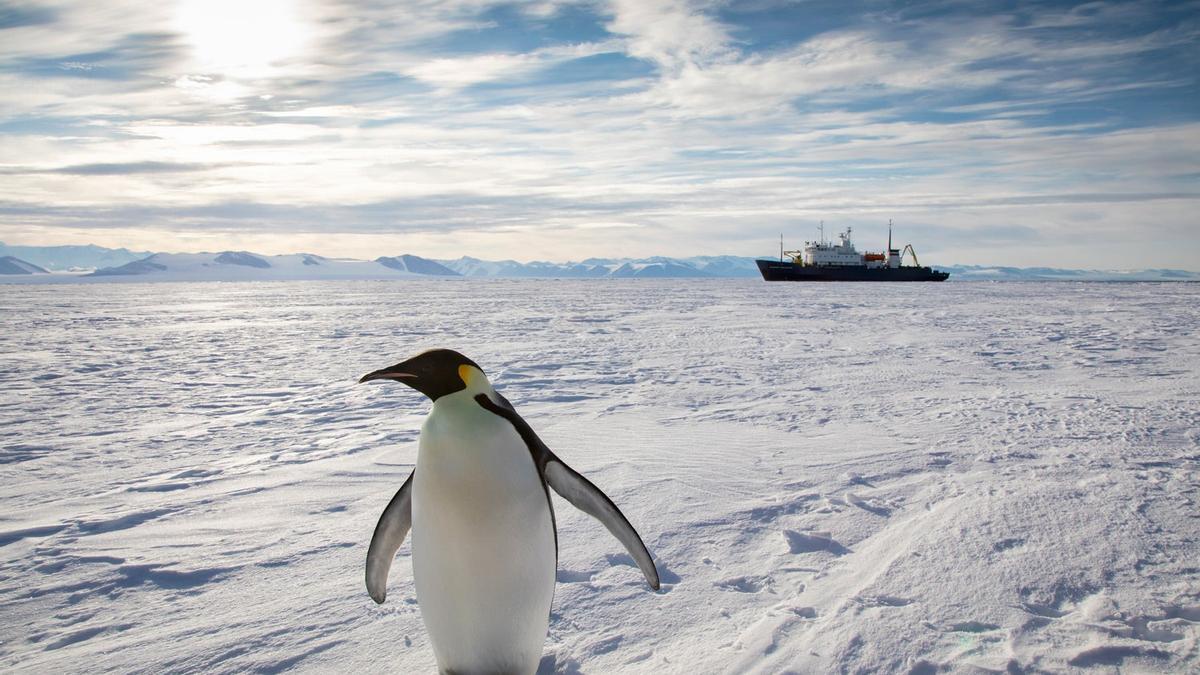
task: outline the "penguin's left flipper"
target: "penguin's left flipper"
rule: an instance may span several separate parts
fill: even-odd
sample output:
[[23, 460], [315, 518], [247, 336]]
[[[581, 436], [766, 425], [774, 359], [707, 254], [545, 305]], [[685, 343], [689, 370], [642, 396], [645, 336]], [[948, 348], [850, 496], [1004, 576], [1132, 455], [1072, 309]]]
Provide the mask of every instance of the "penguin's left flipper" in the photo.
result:
[[528, 446], [546, 483], [558, 494], [577, 508], [599, 520], [623, 545], [641, 570], [652, 589], [659, 590], [660, 586], [659, 574], [649, 552], [637, 532], [608, 496], [584, 477], [567, 465], [549, 449], [503, 396], [497, 394], [499, 405], [483, 393], [474, 397], [480, 405], [491, 412], [508, 420]]
[[415, 469], [394, 496], [381, 515], [374, 532], [367, 555], [365, 580], [369, 595], [376, 603], [381, 604], [385, 601], [388, 574], [396, 553], [411, 527], [412, 519], [412, 485]]
[[577, 508], [599, 520], [623, 545], [639, 566], [652, 590], [660, 590], [660, 580], [652, 557], [636, 531], [606, 494], [551, 453], [551, 458], [546, 464], [544, 474], [548, 485], [558, 494]]

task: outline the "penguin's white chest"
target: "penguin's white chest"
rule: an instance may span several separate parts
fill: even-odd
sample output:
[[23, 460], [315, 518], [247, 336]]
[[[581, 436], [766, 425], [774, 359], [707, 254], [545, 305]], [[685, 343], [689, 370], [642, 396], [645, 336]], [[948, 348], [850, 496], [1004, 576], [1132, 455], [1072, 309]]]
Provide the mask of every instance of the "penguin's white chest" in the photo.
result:
[[418, 603], [442, 671], [534, 673], [543, 650], [555, 581], [556, 555], [553, 523], [547, 496], [528, 448], [509, 422], [483, 409], [467, 397], [456, 395], [439, 400], [422, 428], [418, 461], [413, 487], [412, 558]]

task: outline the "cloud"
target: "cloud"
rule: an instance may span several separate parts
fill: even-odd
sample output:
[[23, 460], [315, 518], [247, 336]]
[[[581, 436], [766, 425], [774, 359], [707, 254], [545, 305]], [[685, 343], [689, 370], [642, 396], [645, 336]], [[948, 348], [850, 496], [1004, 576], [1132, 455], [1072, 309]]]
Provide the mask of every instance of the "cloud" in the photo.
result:
[[652, 61], [669, 71], [712, 62], [732, 56], [727, 28], [685, 0], [614, 0], [611, 5], [613, 19], [608, 25], [609, 31], [615, 34], [627, 36], [626, 49], [631, 56]]
[[169, 205], [124, 205], [105, 207], [39, 207], [20, 202], [0, 203], [0, 216], [20, 216], [69, 222], [72, 227], [97, 230], [127, 228], [131, 222], [152, 229], [169, 229], [183, 225], [195, 230], [236, 231], [252, 223], [257, 231], [318, 233], [341, 232], [370, 233], [443, 232], [461, 230], [510, 230], [514, 228], [537, 229], [545, 223], [544, 214], [569, 212], [579, 227], [598, 229], [614, 227], [611, 214], [654, 208], [653, 202], [621, 198], [582, 200], [535, 194], [517, 196], [487, 195], [464, 192], [391, 199], [374, 202], [317, 206], [241, 201], [232, 201], [185, 206]]
[[[266, 50], [201, 58], [203, 40], [170, 4], [63, 2], [0, 9], [0, 174], [0, 238], [11, 240], [71, 231], [103, 243], [150, 247], [120, 238], [141, 231], [162, 245], [192, 246], [212, 238], [325, 237], [331, 254], [369, 255], [385, 238], [431, 247], [426, 254], [564, 258], [624, 253], [755, 253], [779, 235], [827, 218], [870, 229], [893, 217], [957, 245], [992, 231], [1053, 233], [1068, 238], [1138, 227], [1198, 245], [1187, 231], [1200, 165], [1200, 124], [1194, 108], [1197, 20], [1183, 6], [1104, 2], [1072, 7], [1032, 3], [997, 13], [962, 3], [874, 3], [868, 12], [827, 3], [596, 0], [515, 5], [487, 0], [293, 2], [287, 11], [303, 39]], [[230, 3], [200, 3], [218, 13]]]
[[573, 60], [612, 51], [616, 46], [615, 42], [596, 44], [578, 44], [541, 49], [519, 54], [489, 53], [450, 58], [437, 58], [417, 60], [413, 64], [402, 68], [403, 74], [447, 92], [453, 92], [463, 87], [488, 82], [519, 80], [547, 67]]
[[143, 161], [141, 162], [84, 164], [60, 167], [42, 171], [47, 173], [88, 176], [102, 176], [140, 174], [178, 173], [208, 170], [221, 165], [208, 165], [204, 164]]

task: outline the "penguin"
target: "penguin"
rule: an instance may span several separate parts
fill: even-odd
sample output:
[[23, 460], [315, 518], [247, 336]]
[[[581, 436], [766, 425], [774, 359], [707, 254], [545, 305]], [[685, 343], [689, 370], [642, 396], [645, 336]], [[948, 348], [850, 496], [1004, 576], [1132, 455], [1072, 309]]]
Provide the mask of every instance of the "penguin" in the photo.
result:
[[434, 403], [421, 428], [416, 467], [383, 511], [368, 549], [365, 574], [368, 593], [377, 604], [385, 601], [388, 572], [397, 551], [411, 528], [413, 570], [417, 601], [442, 675], [525, 674], [536, 672], [546, 638], [557, 569], [557, 530], [549, 493], [551, 489], [579, 509], [596, 518], [624, 545], [654, 591], [661, 587], [654, 561], [637, 532], [609, 497], [552, 453], [508, 400], [495, 391], [482, 369], [472, 360], [450, 349], [435, 349], [363, 376], [359, 383], [385, 379], [400, 382], [426, 395]]

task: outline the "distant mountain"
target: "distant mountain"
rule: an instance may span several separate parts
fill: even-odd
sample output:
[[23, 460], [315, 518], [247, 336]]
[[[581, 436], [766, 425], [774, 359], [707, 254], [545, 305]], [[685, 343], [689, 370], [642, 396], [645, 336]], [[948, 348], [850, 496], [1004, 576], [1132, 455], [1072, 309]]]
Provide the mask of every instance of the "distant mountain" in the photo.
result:
[[0, 242], [0, 256], [12, 256], [39, 266], [49, 271], [88, 270], [122, 265], [149, 256], [151, 252], [134, 252], [123, 248], [111, 249], [93, 245], [71, 246], [12, 246]]
[[670, 278], [693, 277], [706, 277], [710, 275], [686, 263], [668, 260], [655, 260], [648, 262], [627, 262], [611, 272], [610, 276], [617, 278]]
[[265, 256], [244, 251], [227, 251], [218, 253], [173, 254], [159, 253], [123, 265], [97, 270], [86, 277], [135, 277], [139, 279], [191, 281], [218, 280], [240, 281], [255, 280], [344, 279], [373, 279], [414, 278], [453, 275], [457, 274], [432, 261], [412, 255], [404, 255], [397, 258], [380, 258], [375, 261], [332, 259], [312, 254], [300, 254]]
[[156, 272], [164, 272], [168, 269], [167, 265], [155, 261], [155, 259], [167, 254], [155, 254], [145, 259], [134, 261], [121, 266], [100, 269], [86, 276], [92, 277], [113, 276], [134, 276], [152, 274]]
[[47, 270], [39, 266], [20, 259], [13, 256], [2, 256], [0, 259], [0, 275], [15, 275], [48, 274]]
[[443, 260], [437, 261], [465, 277], [530, 278], [547, 277], [570, 278], [591, 278], [607, 276], [611, 271], [609, 267], [599, 264], [534, 262], [520, 263], [512, 260], [488, 261], [470, 257], [463, 257], [456, 260]]
[[676, 278], [699, 277], [759, 277], [754, 258], [730, 256], [705, 256], [703, 257], [681, 258], [654, 257], [638, 259], [620, 259], [592, 258], [577, 262], [556, 263], [540, 261], [521, 263], [512, 260], [488, 261], [465, 256], [456, 260], [439, 260], [444, 265], [467, 277], [582, 278]]
[[725, 256], [700, 256], [685, 259], [686, 262], [709, 275], [720, 277], [733, 277], [760, 278], [760, 273], [753, 257]]
[[[0, 274], [4, 274], [6, 283], [54, 281], [77, 279], [202, 280], [253, 280], [443, 278], [561, 278], [584, 279], [611, 278], [760, 278], [754, 257], [718, 256], [623, 258], [595, 258], [561, 263], [538, 261], [524, 263], [511, 260], [492, 261], [465, 256], [455, 260], [436, 260], [409, 254], [379, 257], [374, 260], [335, 259], [313, 254], [263, 255], [245, 251], [184, 254], [138, 254], [125, 249], [109, 249], [93, 245], [44, 247], [8, 246], [0, 243]], [[1120, 270], [1079, 270], [1039, 267], [1027, 268], [969, 265], [935, 265], [939, 269], [950, 272], [950, 282], [1003, 280], [1052, 281], [1200, 281], [1200, 273], [1172, 269]], [[93, 274], [48, 274], [44, 272], [85, 271], [98, 266]]]
[[[259, 269], [268, 269], [272, 267], [270, 263], [257, 255], [242, 251], [244, 252], [223, 252], [214, 259], [214, 263], [230, 265], [237, 265]], [[306, 264], [302, 259], [301, 264]]]
[[461, 276], [459, 272], [452, 270], [437, 262], [409, 254], [405, 254], [397, 257], [380, 257], [373, 261], [394, 270], [411, 272], [417, 274], [439, 276]]

